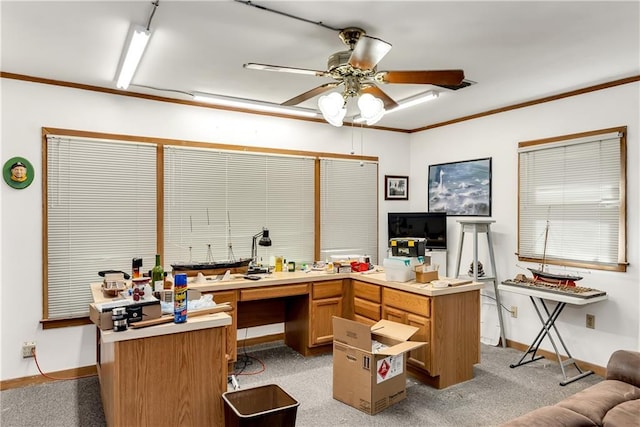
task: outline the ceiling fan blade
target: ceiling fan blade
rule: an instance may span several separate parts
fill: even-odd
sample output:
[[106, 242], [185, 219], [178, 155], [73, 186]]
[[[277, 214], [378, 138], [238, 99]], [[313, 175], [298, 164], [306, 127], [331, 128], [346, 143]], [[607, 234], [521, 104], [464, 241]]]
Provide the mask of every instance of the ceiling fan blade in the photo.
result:
[[374, 68], [378, 63], [390, 50], [392, 46], [390, 43], [374, 37], [363, 35], [358, 41], [349, 59], [348, 64], [355, 68], [369, 70]]
[[242, 66], [247, 69], [262, 70], [278, 72], [283, 72], [307, 75], [317, 76], [321, 77], [327, 75], [326, 71], [315, 70], [298, 68], [292, 67], [286, 67], [266, 64], [252, 63], [247, 63]]
[[342, 83], [340, 82], [330, 82], [332, 83], [327, 83], [310, 90], [282, 103], [281, 105], [286, 106], [293, 106], [301, 103], [316, 96], [328, 91], [336, 87]]
[[377, 86], [373, 85], [366, 87], [362, 87], [361, 92], [370, 94], [382, 100], [386, 110], [389, 110], [398, 106], [397, 102], [395, 101]]
[[376, 82], [389, 83], [412, 84], [454, 85], [458, 85], [464, 80], [464, 74], [463, 70], [435, 70], [433, 71], [383, 71], [376, 73], [375, 78]]

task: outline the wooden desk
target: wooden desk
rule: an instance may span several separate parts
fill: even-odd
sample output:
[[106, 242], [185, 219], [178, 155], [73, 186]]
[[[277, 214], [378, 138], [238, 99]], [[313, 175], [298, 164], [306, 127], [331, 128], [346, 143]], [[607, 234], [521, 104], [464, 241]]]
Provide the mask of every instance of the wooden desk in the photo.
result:
[[408, 361], [408, 371], [424, 382], [436, 388], [444, 388], [473, 378], [473, 365], [480, 362], [480, 291], [484, 286], [481, 282], [446, 288], [435, 288], [428, 284], [386, 281], [384, 273], [350, 273], [330, 274], [318, 272], [305, 273], [296, 271], [271, 274], [256, 282], [238, 278], [225, 282], [190, 283], [189, 288], [205, 293], [213, 293], [215, 302], [228, 302], [234, 307], [232, 324], [228, 329], [228, 356], [230, 361], [236, 360], [236, 329], [274, 323], [285, 323], [284, 339], [286, 344], [304, 356], [331, 352], [333, 337], [331, 318], [335, 315], [371, 324], [383, 318], [419, 327], [415, 340], [428, 341], [429, 345], [411, 352]]
[[105, 416], [109, 426], [224, 426], [224, 409], [221, 394], [227, 390], [227, 365], [225, 355], [226, 327], [231, 324], [231, 318], [226, 312], [192, 318], [181, 324], [168, 323], [151, 327], [115, 332], [111, 330], [102, 331], [97, 326], [97, 367]]
[[[557, 319], [567, 304], [578, 305], [586, 305], [608, 299], [606, 295], [598, 296], [591, 298], [581, 298], [568, 293], [564, 294], [537, 289], [533, 286], [529, 287], [517, 286], [506, 281], [497, 287], [503, 291], [529, 296], [542, 325], [541, 329], [527, 350], [517, 363], [509, 365], [512, 369], [540, 359], [544, 356], [536, 356], [537, 351], [545, 336], [549, 338], [561, 369], [564, 380], [560, 382], [561, 387], [593, 373], [592, 371], [582, 371], [571, 355], [555, 324]], [[569, 365], [573, 365], [578, 372], [574, 377], [568, 377], [564, 367]], [[555, 342], [552, 332], [554, 333], [566, 354], [567, 358], [564, 361]], [[551, 301], [556, 303], [555, 308], [550, 311], [545, 301]], [[524, 360], [528, 355], [532, 355], [529, 360]]]

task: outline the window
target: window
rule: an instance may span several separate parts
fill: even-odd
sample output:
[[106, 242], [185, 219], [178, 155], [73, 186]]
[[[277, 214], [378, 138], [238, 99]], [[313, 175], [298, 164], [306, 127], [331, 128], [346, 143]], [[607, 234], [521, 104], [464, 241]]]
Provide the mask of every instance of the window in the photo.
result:
[[[249, 258], [251, 253], [252, 236], [267, 226], [273, 245], [267, 248], [258, 247], [258, 261], [268, 262], [271, 255], [280, 255], [298, 262], [312, 262], [314, 257], [314, 158], [270, 155], [177, 147], [165, 147], [165, 268], [176, 261], [191, 262], [218, 261], [230, 259]], [[227, 256], [210, 259], [210, 254], [224, 254]]]
[[377, 263], [378, 233], [378, 209], [377, 186], [378, 164], [373, 162], [359, 162], [350, 160], [322, 159], [320, 168], [321, 182], [321, 250], [320, 254], [323, 259], [333, 255], [364, 254], [370, 256], [373, 264]]
[[46, 255], [44, 319], [53, 319], [82, 317], [88, 314], [88, 303], [92, 300], [89, 284], [98, 281], [98, 272], [104, 270], [131, 271], [131, 256], [143, 257], [145, 266], [152, 265], [156, 248], [156, 145], [51, 136], [46, 137], [46, 222], [45, 231], [47, 238]]
[[626, 127], [602, 130], [537, 141], [519, 143], [519, 218], [518, 248], [520, 260], [605, 270], [626, 271], [626, 207], [625, 194], [626, 172]]
[[[44, 248], [43, 283], [43, 327], [48, 328], [79, 324], [85, 322], [92, 297], [89, 284], [100, 280], [98, 272], [104, 270], [131, 271], [132, 257], [143, 257], [143, 271], [150, 269], [158, 252], [166, 269], [174, 262], [250, 258], [253, 235], [268, 227], [273, 246], [258, 249], [258, 257], [267, 262], [271, 256], [280, 255], [301, 263], [314, 261], [320, 254], [320, 229], [333, 231], [322, 237], [328, 248], [375, 255], [377, 250], [377, 157], [365, 157], [362, 168], [357, 162], [336, 159], [324, 161], [323, 185], [320, 184], [320, 159], [318, 153], [275, 149], [248, 149], [244, 147], [168, 140], [57, 129], [43, 129], [43, 150], [46, 160], [43, 177], [45, 183], [43, 217]], [[324, 211], [321, 223], [319, 202], [321, 198]], [[328, 197], [323, 199], [321, 193], [327, 191]]]

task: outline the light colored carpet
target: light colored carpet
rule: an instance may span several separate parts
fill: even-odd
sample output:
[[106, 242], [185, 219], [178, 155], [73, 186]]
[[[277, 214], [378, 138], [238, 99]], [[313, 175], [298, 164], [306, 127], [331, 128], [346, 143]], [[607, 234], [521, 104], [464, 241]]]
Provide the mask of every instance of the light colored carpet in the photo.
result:
[[[279, 342], [247, 348], [246, 353], [265, 362], [266, 369], [261, 374], [245, 375], [260, 370], [260, 364], [255, 361], [238, 377], [241, 389], [266, 384], [276, 384], [300, 402], [297, 412], [297, 426], [440, 426], [495, 426], [541, 406], [553, 403], [602, 380], [600, 376], [592, 375], [563, 387], [558, 384], [562, 379], [561, 370], [557, 363], [541, 360], [513, 369], [508, 366], [520, 359], [521, 351], [482, 345], [481, 363], [475, 366], [475, 379], [441, 390], [436, 390], [409, 377], [407, 381], [407, 398], [373, 417], [332, 398], [332, 354], [305, 358]], [[0, 392], [1, 422], [2, 427], [69, 426], [91, 427], [105, 425], [97, 377], [71, 381], [61, 381]], [[239, 351], [239, 360], [243, 360], [243, 348]]]
[[[407, 398], [378, 414], [372, 416], [332, 399], [332, 358], [331, 354], [309, 358], [305, 358], [283, 345], [266, 345], [251, 348], [249, 354], [262, 360], [266, 366], [266, 371], [258, 375], [242, 375], [238, 377], [241, 389], [266, 384], [276, 384], [300, 402], [297, 413], [297, 426], [456, 426], [496, 426], [531, 410], [549, 404], [554, 404], [565, 397], [603, 380], [600, 376], [592, 375], [565, 386], [558, 385], [563, 378], [559, 365], [544, 359], [512, 369], [509, 365], [518, 361], [522, 353], [514, 349], [481, 345], [481, 363], [474, 368], [475, 379], [440, 390], [434, 389], [411, 378], [407, 377]], [[256, 362], [244, 372], [259, 370]], [[239, 349], [239, 361], [242, 357], [242, 349]], [[568, 374], [573, 376], [573, 371], [568, 368]]]

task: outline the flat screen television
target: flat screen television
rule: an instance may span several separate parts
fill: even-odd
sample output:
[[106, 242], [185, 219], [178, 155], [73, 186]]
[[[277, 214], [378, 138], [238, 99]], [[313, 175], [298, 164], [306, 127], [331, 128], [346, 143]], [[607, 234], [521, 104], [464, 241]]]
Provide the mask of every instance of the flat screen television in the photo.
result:
[[421, 212], [391, 213], [388, 213], [388, 235], [389, 239], [398, 238], [425, 238], [425, 249], [447, 249], [447, 228], [446, 213], [442, 212]]

